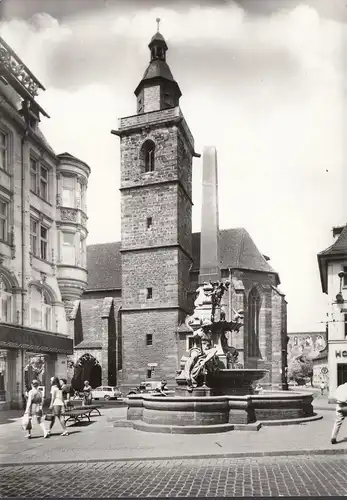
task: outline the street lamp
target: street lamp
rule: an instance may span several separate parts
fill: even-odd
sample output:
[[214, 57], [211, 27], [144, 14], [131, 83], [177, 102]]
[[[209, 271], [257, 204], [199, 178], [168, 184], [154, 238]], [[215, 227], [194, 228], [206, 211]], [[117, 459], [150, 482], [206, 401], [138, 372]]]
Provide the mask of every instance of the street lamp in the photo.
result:
[[342, 304], [344, 303], [344, 299], [342, 293], [342, 286], [343, 280], [346, 274], [344, 271], [342, 271], [338, 273], [338, 277], [340, 278], [340, 290], [338, 294], [336, 296], [336, 300], [337, 304]]

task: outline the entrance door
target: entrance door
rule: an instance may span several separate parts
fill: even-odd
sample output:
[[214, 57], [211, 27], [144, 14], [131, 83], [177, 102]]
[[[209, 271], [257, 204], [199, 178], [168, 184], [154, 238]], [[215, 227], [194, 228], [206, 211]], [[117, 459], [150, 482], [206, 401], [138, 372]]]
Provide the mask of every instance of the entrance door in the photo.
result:
[[337, 365], [337, 384], [338, 386], [347, 382], [347, 364], [344, 364], [340, 363], [338, 364]]

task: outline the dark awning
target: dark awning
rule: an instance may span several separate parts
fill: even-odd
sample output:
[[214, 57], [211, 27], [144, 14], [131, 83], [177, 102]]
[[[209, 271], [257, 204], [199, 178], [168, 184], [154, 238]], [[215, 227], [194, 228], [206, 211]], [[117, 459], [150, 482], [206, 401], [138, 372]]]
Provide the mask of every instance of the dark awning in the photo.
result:
[[35, 330], [27, 327], [15, 326], [0, 324], [0, 348], [4, 349], [11, 348], [20, 348], [36, 352], [50, 353], [69, 354], [73, 354], [73, 340], [63, 335], [43, 332], [39, 330]]

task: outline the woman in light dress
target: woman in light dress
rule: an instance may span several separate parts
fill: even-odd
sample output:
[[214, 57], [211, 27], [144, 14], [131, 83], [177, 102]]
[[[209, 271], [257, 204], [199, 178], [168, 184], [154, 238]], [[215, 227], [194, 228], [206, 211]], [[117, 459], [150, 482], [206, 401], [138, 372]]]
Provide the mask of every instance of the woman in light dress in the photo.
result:
[[52, 381], [50, 409], [52, 410], [53, 417], [50, 423], [50, 427], [48, 431], [49, 435], [57, 417], [63, 430], [62, 436], [67, 436], [68, 434], [66, 429], [66, 425], [62, 413], [66, 406], [63, 396], [63, 394], [59, 379], [55, 376]]

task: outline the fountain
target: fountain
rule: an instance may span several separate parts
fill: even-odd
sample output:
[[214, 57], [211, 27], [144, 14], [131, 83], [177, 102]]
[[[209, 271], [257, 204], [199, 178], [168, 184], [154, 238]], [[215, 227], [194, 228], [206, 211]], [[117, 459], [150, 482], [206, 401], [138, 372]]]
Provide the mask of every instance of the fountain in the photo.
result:
[[234, 311], [234, 316], [227, 321], [222, 301], [223, 295], [233, 285], [228, 281], [222, 281], [219, 261], [217, 175], [216, 152], [215, 148], [204, 148], [204, 174], [200, 270], [200, 285], [197, 290], [197, 297], [194, 304], [194, 313], [186, 318], [186, 325], [193, 335], [193, 345], [186, 356], [181, 359], [181, 368], [177, 376], [174, 394], [161, 395], [141, 394], [128, 396], [127, 421], [116, 421], [114, 426], [125, 426], [140, 430], [151, 432], [184, 433], [200, 433], [223, 432], [233, 430], [258, 430], [263, 425], [277, 425], [299, 423], [321, 418], [313, 413], [312, 394], [285, 391], [256, 393], [255, 384], [267, 376], [268, 370], [258, 368], [246, 369], [238, 360], [238, 350], [229, 344], [228, 336], [237, 335], [243, 325], [243, 310]]

